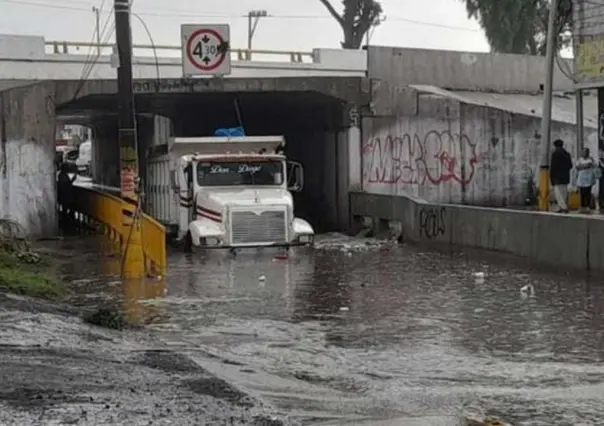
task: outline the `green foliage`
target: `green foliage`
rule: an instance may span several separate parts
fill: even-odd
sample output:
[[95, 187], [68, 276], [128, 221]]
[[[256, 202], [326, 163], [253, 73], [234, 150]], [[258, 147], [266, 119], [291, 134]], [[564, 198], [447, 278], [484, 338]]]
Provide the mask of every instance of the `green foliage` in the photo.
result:
[[125, 318], [123, 314], [120, 310], [112, 308], [102, 308], [89, 315], [84, 318], [86, 322], [94, 325], [111, 329], [119, 330], [123, 330], [127, 323]]
[[320, 0], [334, 18], [340, 25], [343, 31], [344, 39], [341, 44], [343, 49], [359, 49], [363, 43], [363, 39], [371, 27], [379, 24], [381, 15], [383, 11], [381, 4], [375, 0], [343, 0], [343, 14], [338, 13], [329, 0]]
[[[477, 19], [484, 31], [487, 39], [493, 51], [499, 53], [506, 53], [544, 55], [546, 50], [546, 38], [550, 4], [550, 0], [463, 0], [469, 17]], [[572, 0], [559, 0], [557, 10], [556, 28], [558, 49], [566, 47], [571, 43], [572, 21]]]
[[64, 294], [65, 288], [61, 282], [56, 279], [50, 260], [31, 249], [29, 242], [21, 237], [22, 230], [18, 223], [7, 219], [0, 219], [0, 289], [16, 294], [49, 299], [56, 298]]

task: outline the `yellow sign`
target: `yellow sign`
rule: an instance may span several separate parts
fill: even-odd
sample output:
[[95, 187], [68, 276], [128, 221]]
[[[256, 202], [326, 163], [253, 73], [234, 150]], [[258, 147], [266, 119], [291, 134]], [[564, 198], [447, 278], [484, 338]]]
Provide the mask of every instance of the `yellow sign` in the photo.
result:
[[122, 146], [121, 148], [120, 146], [120, 159], [122, 163], [127, 163], [136, 162], [137, 158], [136, 151], [131, 147], [126, 146], [126, 147]]
[[577, 53], [575, 59], [575, 68], [577, 76], [580, 80], [587, 78], [588, 79], [592, 79], [595, 77], [604, 77], [604, 39], [582, 43], [577, 45]]

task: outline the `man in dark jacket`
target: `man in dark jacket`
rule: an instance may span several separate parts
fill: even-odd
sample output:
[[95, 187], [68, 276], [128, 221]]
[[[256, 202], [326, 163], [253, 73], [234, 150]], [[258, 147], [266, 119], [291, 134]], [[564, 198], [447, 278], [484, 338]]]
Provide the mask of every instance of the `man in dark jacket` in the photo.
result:
[[73, 184], [77, 177], [77, 173], [70, 177], [69, 174], [69, 168], [67, 163], [61, 163], [60, 170], [57, 179], [58, 201], [61, 207], [61, 222], [63, 227], [69, 226], [74, 214], [73, 207]]
[[567, 200], [568, 196], [568, 186], [570, 182], [570, 173], [573, 167], [573, 166], [570, 154], [564, 149], [562, 140], [558, 139], [553, 142], [555, 148], [551, 156], [550, 171], [550, 179], [554, 195], [560, 212], [564, 213], [568, 212]]

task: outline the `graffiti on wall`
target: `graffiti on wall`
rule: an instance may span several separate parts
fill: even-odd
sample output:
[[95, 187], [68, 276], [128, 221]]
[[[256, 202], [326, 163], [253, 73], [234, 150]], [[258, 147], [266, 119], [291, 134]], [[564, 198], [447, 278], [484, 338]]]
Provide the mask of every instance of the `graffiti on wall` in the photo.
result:
[[406, 133], [399, 136], [387, 135], [374, 137], [364, 144], [362, 151], [364, 162], [364, 180], [369, 183], [410, 185], [430, 183], [436, 185], [447, 182], [456, 182], [460, 184], [469, 184], [474, 177], [477, 160], [476, 145], [472, 143], [467, 135], [443, 131], [432, 130], [423, 135], [415, 133]]
[[446, 212], [445, 207], [426, 207], [419, 210], [419, 227], [420, 235], [428, 239], [436, 238], [445, 234], [446, 230]]

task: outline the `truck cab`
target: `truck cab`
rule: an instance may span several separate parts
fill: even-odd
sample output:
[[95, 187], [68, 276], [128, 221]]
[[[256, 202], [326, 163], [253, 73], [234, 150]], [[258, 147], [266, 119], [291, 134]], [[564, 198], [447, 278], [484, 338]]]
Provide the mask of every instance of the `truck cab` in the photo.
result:
[[178, 199], [179, 209], [178, 237], [184, 240], [185, 248], [190, 249], [194, 246], [209, 248], [235, 248], [273, 246], [311, 245], [313, 241], [314, 230], [308, 222], [294, 216], [294, 202], [291, 192], [303, 190], [303, 170], [301, 164], [288, 161], [284, 155], [276, 151], [285, 144], [282, 137], [241, 137], [235, 138], [211, 137], [197, 142], [196, 153], [178, 156], [171, 180]]

